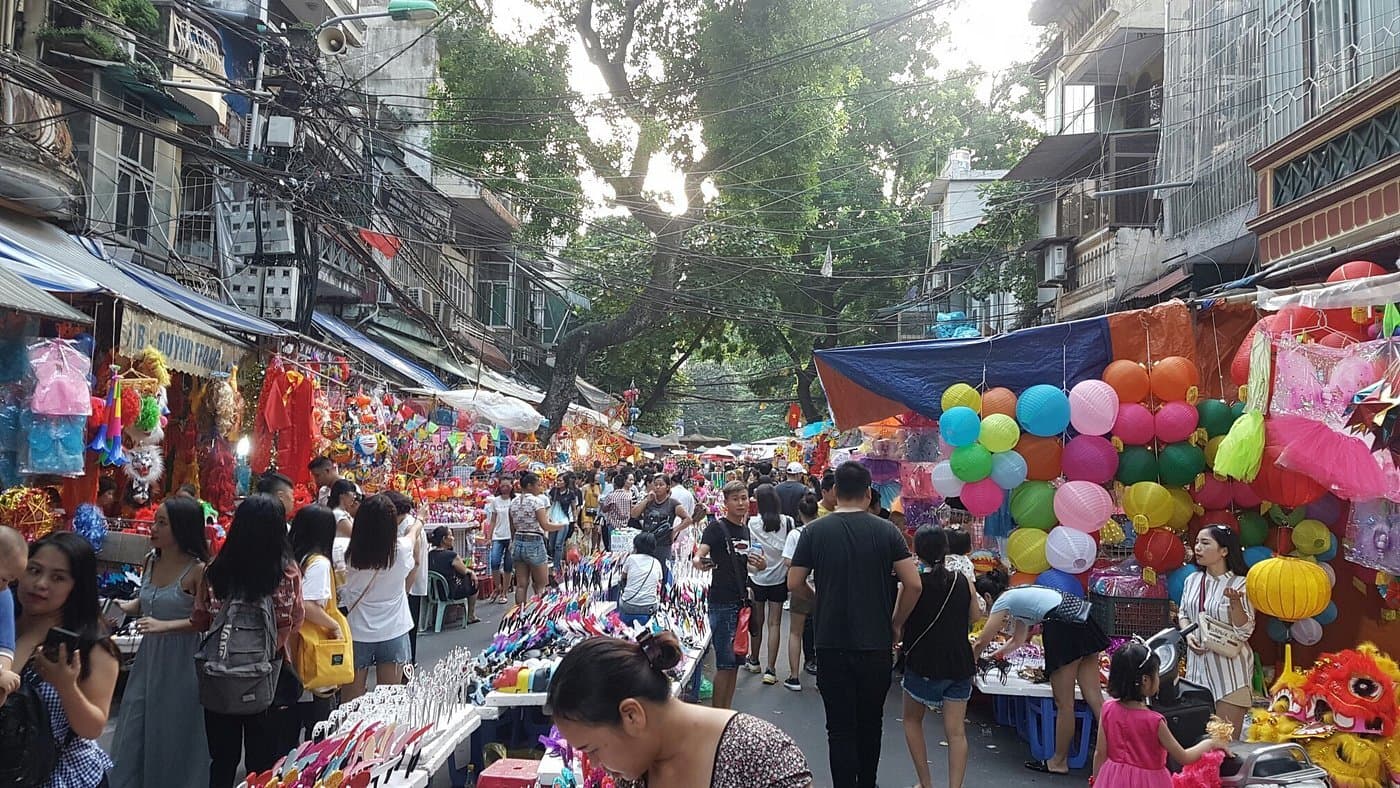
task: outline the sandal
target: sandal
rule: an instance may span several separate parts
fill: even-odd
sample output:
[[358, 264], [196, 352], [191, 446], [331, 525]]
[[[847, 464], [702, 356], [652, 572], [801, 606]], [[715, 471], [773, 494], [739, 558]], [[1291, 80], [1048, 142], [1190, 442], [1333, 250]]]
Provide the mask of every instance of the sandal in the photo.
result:
[[482, 620], [478, 617], [472, 617], [465, 622], [469, 625], [472, 624], [478, 623]]
[[1048, 767], [1048, 761], [1029, 761], [1024, 764], [1025, 768], [1035, 772], [1057, 776], [1068, 776], [1070, 772], [1067, 770], [1063, 772], [1053, 771]]

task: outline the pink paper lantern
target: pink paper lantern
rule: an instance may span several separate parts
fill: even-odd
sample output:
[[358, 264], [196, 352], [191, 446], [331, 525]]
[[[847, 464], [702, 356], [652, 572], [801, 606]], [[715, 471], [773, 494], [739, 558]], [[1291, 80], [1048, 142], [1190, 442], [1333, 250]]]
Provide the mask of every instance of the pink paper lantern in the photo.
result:
[[1064, 525], [1085, 533], [1094, 533], [1100, 530], [1114, 512], [1113, 500], [1107, 489], [1097, 484], [1085, 481], [1071, 481], [1059, 486], [1054, 495], [1053, 506], [1056, 517]]
[[1098, 547], [1093, 535], [1065, 526], [1060, 526], [1051, 530], [1047, 537], [1045, 549], [1047, 559], [1053, 568], [1074, 575], [1083, 573], [1091, 569], [1097, 557]]
[[1085, 481], [1097, 484], [1106, 484], [1113, 480], [1118, 468], [1119, 456], [1109, 440], [1098, 435], [1085, 435], [1076, 436], [1066, 443], [1062, 453], [1062, 465], [1064, 476], [1071, 481]]
[[988, 478], [979, 481], [967, 483], [963, 487], [959, 497], [966, 511], [975, 516], [982, 517], [992, 514], [1000, 508], [1004, 500], [1005, 494], [1001, 487], [993, 480]]
[[1262, 499], [1250, 484], [1240, 481], [1230, 481], [1230, 487], [1232, 500], [1235, 507], [1245, 509], [1255, 508], [1261, 505]]
[[1075, 385], [1069, 392], [1070, 414], [1071, 425], [1082, 435], [1100, 436], [1108, 433], [1113, 427], [1117, 417], [1119, 398], [1117, 392], [1106, 382], [1099, 380], [1085, 380]]
[[1158, 440], [1164, 443], [1173, 443], [1187, 440], [1197, 428], [1199, 421], [1198, 410], [1192, 405], [1183, 401], [1174, 401], [1163, 404], [1154, 417], [1155, 433]]
[[1119, 406], [1114, 426], [1112, 431], [1114, 436], [1120, 439], [1125, 445], [1145, 445], [1152, 441], [1155, 431], [1155, 426], [1152, 413], [1140, 403], [1126, 403]]
[[1232, 490], [1230, 482], [1218, 478], [1211, 474], [1206, 474], [1203, 485], [1198, 489], [1192, 491], [1193, 499], [1203, 508], [1209, 510], [1225, 509], [1229, 506], [1232, 499]]

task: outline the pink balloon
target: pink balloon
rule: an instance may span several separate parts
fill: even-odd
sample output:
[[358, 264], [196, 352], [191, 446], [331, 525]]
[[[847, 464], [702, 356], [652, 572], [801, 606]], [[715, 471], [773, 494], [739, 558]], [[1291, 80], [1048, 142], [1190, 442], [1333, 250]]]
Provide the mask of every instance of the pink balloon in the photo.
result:
[[1156, 438], [1164, 443], [1173, 443], [1187, 440], [1197, 428], [1199, 421], [1199, 414], [1194, 406], [1183, 401], [1174, 401], [1163, 404], [1154, 417]]
[[1069, 392], [1070, 420], [1075, 430], [1084, 435], [1097, 436], [1107, 434], [1113, 427], [1117, 417], [1119, 398], [1117, 392], [1106, 382], [1099, 380], [1085, 380], [1075, 385]]
[[980, 517], [990, 515], [1002, 506], [1005, 495], [1004, 491], [991, 478], [965, 484], [959, 496], [964, 508], [971, 514]]
[[1057, 519], [1066, 526], [1085, 533], [1093, 533], [1099, 531], [1114, 512], [1113, 500], [1107, 489], [1097, 484], [1085, 481], [1069, 481], [1059, 487], [1054, 494], [1053, 506]]
[[1193, 499], [1205, 509], [1210, 510], [1216, 510], [1228, 508], [1232, 499], [1232, 490], [1230, 482], [1219, 479], [1211, 474], [1206, 474], [1204, 484], [1198, 489], [1192, 491]]
[[1127, 445], [1145, 445], [1153, 439], [1155, 428], [1153, 415], [1146, 407], [1139, 403], [1126, 403], [1119, 406], [1112, 434]]
[[1118, 467], [1119, 457], [1111, 442], [1105, 438], [1097, 435], [1080, 435], [1071, 439], [1066, 443], [1062, 452], [1062, 465], [1064, 476], [1071, 481], [1085, 481], [1097, 484], [1107, 484], [1113, 479]]
[[1235, 507], [1247, 509], [1258, 507], [1263, 501], [1250, 484], [1240, 481], [1231, 481], [1230, 486], [1232, 499]]

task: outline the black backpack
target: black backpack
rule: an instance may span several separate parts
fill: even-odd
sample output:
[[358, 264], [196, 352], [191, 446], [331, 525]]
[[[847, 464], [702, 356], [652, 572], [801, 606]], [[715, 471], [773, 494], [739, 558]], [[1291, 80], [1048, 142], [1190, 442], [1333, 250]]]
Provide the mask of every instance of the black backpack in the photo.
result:
[[53, 736], [50, 716], [39, 692], [26, 681], [22, 681], [20, 687], [6, 698], [4, 705], [0, 707], [0, 752], [13, 754], [24, 753], [24, 757], [8, 757], [0, 759], [0, 788], [39, 788], [49, 781], [58, 763], [61, 747]]

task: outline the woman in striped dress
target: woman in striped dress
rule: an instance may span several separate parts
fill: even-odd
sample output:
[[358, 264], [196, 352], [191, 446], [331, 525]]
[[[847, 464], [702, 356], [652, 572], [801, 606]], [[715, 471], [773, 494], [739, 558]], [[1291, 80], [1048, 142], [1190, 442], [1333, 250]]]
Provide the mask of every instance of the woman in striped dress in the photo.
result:
[[1199, 570], [1187, 577], [1180, 605], [1180, 623], [1183, 628], [1199, 623], [1204, 615], [1234, 627], [1243, 643], [1235, 655], [1224, 655], [1206, 648], [1200, 630], [1188, 636], [1187, 680], [1209, 689], [1214, 697], [1218, 716], [1233, 723], [1237, 732], [1242, 732], [1245, 715], [1252, 705], [1253, 652], [1247, 644], [1255, 626], [1255, 614], [1245, 592], [1247, 571], [1238, 536], [1227, 526], [1211, 526], [1200, 531], [1194, 547], [1195, 563]]

